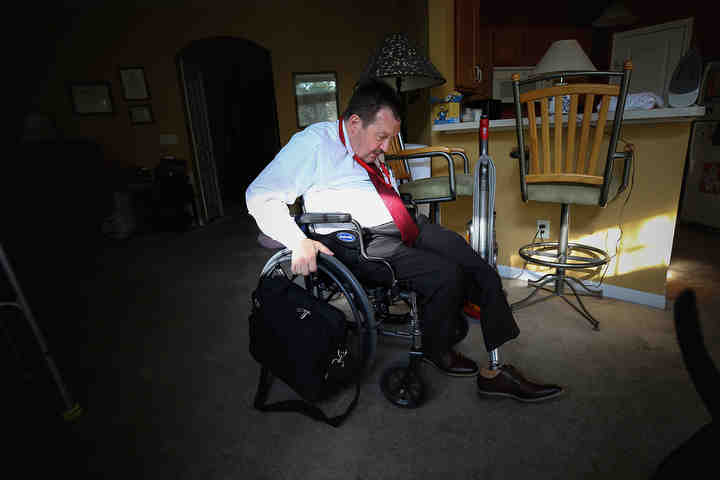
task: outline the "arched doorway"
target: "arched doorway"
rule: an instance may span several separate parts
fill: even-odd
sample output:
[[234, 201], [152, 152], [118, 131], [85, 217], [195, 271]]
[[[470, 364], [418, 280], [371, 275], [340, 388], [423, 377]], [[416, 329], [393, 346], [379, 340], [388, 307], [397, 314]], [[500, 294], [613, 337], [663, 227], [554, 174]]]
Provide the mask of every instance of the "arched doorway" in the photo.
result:
[[193, 154], [193, 172], [196, 189], [198, 213], [202, 224], [224, 216], [227, 207], [244, 208], [244, 191], [252, 180], [280, 149], [280, 144], [270, 51], [248, 40], [231, 37], [214, 37], [193, 41], [179, 52], [176, 60], [185, 103], [186, 116]]

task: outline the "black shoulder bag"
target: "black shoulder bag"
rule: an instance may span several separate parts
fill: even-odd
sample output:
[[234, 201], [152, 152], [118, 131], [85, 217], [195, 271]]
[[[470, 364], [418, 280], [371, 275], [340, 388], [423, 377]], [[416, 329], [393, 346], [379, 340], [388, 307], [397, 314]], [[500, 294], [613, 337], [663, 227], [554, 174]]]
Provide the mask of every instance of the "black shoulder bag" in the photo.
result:
[[[298, 412], [336, 427], [340, 426], [358, 403], [360, 380], [347, 346], [347, 329], [345, 316], [338, 308], [312, 296], [309, 292], [291, 281], [284, 275], [271, 277], [262, 277], [257, 288], [252, 295], [252, 312], [249, 319], [250, 337], [250, 353], [261, 366], [261, 374], [253, 407], [265, 412], [273, 411]], [[356, 389], [354, 398], [344, 413], [330, 418], [314, 403], [326, 399], [349, 384], [352, 378], [356, 379]], [[273, 377], [278, 377], [295, 391], [302, 399], [266, 404]]]

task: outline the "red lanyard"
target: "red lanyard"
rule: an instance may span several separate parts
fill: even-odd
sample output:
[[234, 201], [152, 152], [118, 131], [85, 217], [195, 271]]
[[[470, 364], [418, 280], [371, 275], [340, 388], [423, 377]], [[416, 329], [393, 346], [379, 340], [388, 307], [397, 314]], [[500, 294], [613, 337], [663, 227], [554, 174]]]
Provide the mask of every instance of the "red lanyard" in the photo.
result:
[[[371, 175], [376, 175], [380, 176], [378, 170], [372, 168], [365, 162], [356, 154], [352, 157]], [[381, 162], [380, 165], [383, 174], [381, 178], [384, 183], [390, 187], [393, 188], [390, 182], [390, 174], [385, 164]], [[339, 136], [341, 141], [343, 145], [347, 147], [344, 136], [343, 127], [343, 119], [344, 118], [340, 117], [339, 122]]]

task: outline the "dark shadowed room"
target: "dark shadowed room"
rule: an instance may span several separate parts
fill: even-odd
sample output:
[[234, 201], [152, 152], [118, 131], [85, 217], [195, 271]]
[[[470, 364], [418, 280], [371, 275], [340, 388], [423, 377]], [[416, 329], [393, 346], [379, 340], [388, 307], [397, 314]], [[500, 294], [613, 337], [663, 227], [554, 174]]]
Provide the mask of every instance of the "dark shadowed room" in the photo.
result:
[[698, 0], [663, 4], [646, 0], [611, 0], [497, 3], [480, 0], [374, 0], [339, 2], [320, 0], [95, 2], [75, 0], [52, 6], [20, 5], [7, 18], [14, 44], [8, 61], [11, 153], [4, 162], [0, 266], [0, 358], [10, 471], [31, 479], [59, 475], [80, 479], [665, 479], [710, 467], [717, 444], [720, 372], [720, 57], [716, 9]]

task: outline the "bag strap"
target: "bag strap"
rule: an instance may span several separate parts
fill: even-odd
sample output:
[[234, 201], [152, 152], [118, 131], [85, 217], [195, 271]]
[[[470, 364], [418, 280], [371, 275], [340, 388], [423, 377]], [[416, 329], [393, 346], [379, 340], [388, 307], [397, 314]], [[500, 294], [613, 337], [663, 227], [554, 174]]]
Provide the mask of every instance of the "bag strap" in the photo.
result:
[[360, 380], [356, 384], [356, 389], [354, 398], [347, 408], [343, 413], [333, 417], [329, 417], [318, 407], [310, 403], [303, 400], [290, 400], [278, 402], [270, 404], [266, 404], [267, 399], [273, 378], [268, 369], [262, 365], [258, 387], [254, 402], [254, 407], [259, 410], [265, 412], [279, 411], [286, 412], [296, 412], [301, 413], [315, 420], [324, 422], [334, 427], [339, 427], [346, 419], [354, 409], [358, 403], [360, 387]]

